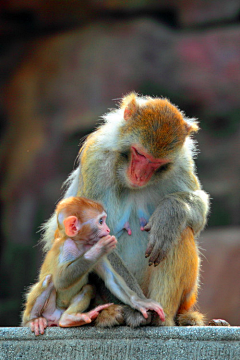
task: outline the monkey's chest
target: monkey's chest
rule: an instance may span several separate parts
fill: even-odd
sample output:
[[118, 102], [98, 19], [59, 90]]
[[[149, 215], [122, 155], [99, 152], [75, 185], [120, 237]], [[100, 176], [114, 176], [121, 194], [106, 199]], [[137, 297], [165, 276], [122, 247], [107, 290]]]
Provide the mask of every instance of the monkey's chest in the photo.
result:
[[144, 227], [147, 223], [158, 205], [163, 194], [157, 193], [150, 188], [146, 188], [141, 191], [131, 192], [122, 195], [120, 201], [114, 200], [114, 193], [106, 203], [108, 210], [108, 216], [107, 221], [113, 235], [115, 235], [118, 241], [117, 247], [117, 251], [126, 264], [129, 270], [130, 270], [140, 283], [146, 270], [148, 267], [148, 259], [145, 258], [145, 253], [148, 242], [148, 233], [144, 231]]
[[117, 251], [120, 256], [126, 264], [128, 268], [136, 278], [140, 284], [146, 269], [148, 266], [148, 259], [145, 258], [145, 252], [147, 247], [148, 241], [148, 234], [146, 231], [142, 231], [139, 217], [137, 215], [136, 217], [130, 216], [128, 220], [129, 226], [130, 231], [123, 229], [116, 234], [118, 242], [117, 247]]

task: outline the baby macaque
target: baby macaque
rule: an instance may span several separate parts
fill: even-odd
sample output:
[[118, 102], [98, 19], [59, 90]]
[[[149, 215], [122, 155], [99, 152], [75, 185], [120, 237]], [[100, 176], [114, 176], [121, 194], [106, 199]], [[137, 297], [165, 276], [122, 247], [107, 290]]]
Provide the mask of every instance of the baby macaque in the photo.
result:
[[55, 233], [52, 246], [46, 256], [40, 271], [39, 280], [30, 290], [28, 294], [22, 321], [22, 326], [30, 326], [35, 335], [43, 334], [46, 326], [58, 326], [65, 327], [78, 326], [90, 323], [98, 316], [100, 311], [110, 306], [109, 303], [98, 306], [87, 313], [82, 313], [89, 307], [91, 299], [95, 297], [95, 288], [88, 283], [88, 273], [93, 271], [104, 280], [105, 284], [114, 295], [124, 303], [141, 312], [146, 319], [148, 317], [147, 310], [154, 310], [164, 322], [164, 314], [161, 306], [156, 302], [140, 297], [128, 287], [124, 280], [113, 269], [106, 256], [116, 247], [117, 241], [115, 237], [110, 235], [110, 230], [106, 223], [107, 214], [100, 203], [81, 197], [70, 197], [59, 202], [56, 209], [58, 227]]

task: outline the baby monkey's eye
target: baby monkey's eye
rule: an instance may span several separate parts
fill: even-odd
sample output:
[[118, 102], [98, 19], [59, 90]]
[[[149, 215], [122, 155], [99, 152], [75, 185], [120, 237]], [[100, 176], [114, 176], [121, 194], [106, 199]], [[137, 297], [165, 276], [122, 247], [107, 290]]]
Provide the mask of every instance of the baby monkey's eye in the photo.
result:
[[99, 224], [102, 225], [103, 223], [103, 218], [100, 218], [99, 220]]

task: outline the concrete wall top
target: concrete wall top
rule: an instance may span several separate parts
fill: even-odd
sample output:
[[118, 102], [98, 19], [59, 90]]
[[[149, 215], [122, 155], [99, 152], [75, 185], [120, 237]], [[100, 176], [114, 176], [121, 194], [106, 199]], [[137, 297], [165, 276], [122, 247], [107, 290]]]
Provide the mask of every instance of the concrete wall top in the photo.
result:
[[169, 360], [196, 359], [207, 360], [211, 359], [226, 360], [240, 360], [240, 327], [144, 327], [137, 329], [132, 329], [128, 327], [119, 327], [111, 329], [101, 329], [89, 326], [69, 329], [53, 328], [47, 329], [45, 334], [37, 337], [31, 333], [30, 328], [0, 328], [0, 360], [34, 359], [68, 359], [95, 360], [102, 359], [106, 360], [111, 359], [116, 360], [121, 359], [142, 360], [165, 359]]

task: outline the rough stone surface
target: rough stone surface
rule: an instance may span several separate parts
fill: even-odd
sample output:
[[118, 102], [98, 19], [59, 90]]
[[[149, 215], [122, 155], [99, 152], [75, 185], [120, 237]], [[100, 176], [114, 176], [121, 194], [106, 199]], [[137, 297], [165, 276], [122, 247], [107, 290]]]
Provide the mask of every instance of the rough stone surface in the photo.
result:
[[187, 328], [167, 327], [159, 328], [149, 327], [138, 329], [132, 329], [125, 327], [121, 327], [108, 330], [98, 329], [91, 327], [85, 327], [83, 328], [67, 329], [51, 328], [47, 330], [45, 335], [39, 337], [35, 337], [28, 328], [0, 328], [0, 360], [37, 359], [82, 359], [80, 360], [102, 359], [106, 360], [110, 359], [119, 360], [117, 359], [145, 360], [158, 359], [165, 360], [197, 359], [206, 360], [212, 359], [225, 360], [240, 360], [240, 327], [234, 327], [230, 328], [222, 327], [217, 328], [211, 327], [197, 327]]

